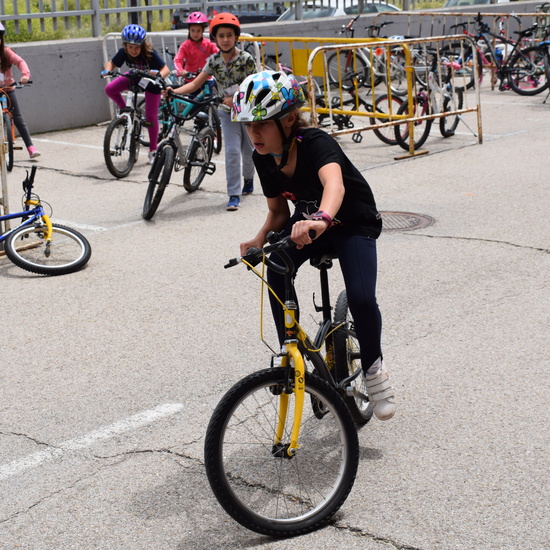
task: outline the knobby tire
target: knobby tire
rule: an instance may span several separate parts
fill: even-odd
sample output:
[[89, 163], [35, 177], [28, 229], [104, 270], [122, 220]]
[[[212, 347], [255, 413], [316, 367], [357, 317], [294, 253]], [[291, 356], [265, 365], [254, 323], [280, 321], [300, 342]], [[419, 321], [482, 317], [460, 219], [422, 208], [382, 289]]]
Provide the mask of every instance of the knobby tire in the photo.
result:
[[167, 144], [158, 151], [154, 162], [149, 174], [149, 183], [144, 202], [142, 214], [143, 219], [148, 220], [152, 219], [158, 208], [166, 187], [169, 183], [173, 168], [175, 159], [175, 151]]
[[112, 175], [118, 178], [123, 178], [129, 174], [136, 160], [138, 146], [136, 142], [135, 135], [129, 132], [128, 121], [126, 117], [117, 117], [110, 122], [106, 130], [104, 141], [104, 157], [107, 168]]
[[[334, 332], [334, 355], [336, 379], [340, 382], [360, 370], [359, 376], [351, 382], [351, 387], [364, 396], [368, 395], [362, 368], [359, 344], [355, 332], [353, 318], [349, 310], [346, 291], [344, 290], [339, 295], [336, 302], [334, 320], [336, 326], [343, 325]], [[373, 409], [368, 399], [362, 398], [359, 394], [352, 396], [346, 395], [344, 399], [356, 424], [362, 426], [369, 422], [373, 414]]]
[[183, 178], [184, 187], [187, 192], [191, 193], [197, 190], [205, 177], [207, 169], [207, 164], [210, 163], [213, 151], [215, 137], [214, 132], [210, 127], [205, 127], [199, 131], [194, 138], [184, 171]]
[[[209, 482], [218, 501], [228, 514], [247, 529], [270, 536], [295, 536], [310, 532], [324, 525], [344, 503], [354, 483], [359, 459], [359, 446], [356, 429], [349, 411], [337, 391], [315, 375], [307, 373], [305, 379], [305, 396], [298, 451], [291, 459], [283, 448], [289, 440], [289, 426], [292, 422], [294, 406], [294, 393], [289, 394], [289, 412], [282, 443], [275, 446], [275, 429], [279, 409], [280, 395], [285, 385], [286, 368], [272, 368], [251, 374], [234, 385], [221, 400], [211, 418], [205, 438], [205, 467]], [[314, 399], [322, 405], [316, 414], [314, 408], [307, 404]]]

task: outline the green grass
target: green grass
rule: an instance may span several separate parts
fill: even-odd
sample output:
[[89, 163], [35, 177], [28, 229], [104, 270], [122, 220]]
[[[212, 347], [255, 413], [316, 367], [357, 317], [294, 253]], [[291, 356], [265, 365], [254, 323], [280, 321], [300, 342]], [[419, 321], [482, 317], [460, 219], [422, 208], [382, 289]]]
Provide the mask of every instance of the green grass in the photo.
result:
[[[6, 41], [10, 43], [54, 40], [93, 37], [91, 16], [81, 16], [80, 21], [81, 28], [78, 28], [78, 17], [72, 17], [67, 18], [61, 17], [57, 18], [57, 29], [55, 29], [53, 19], [47, 18], [43, 19], [44, 31], [39, 19], [26, 20], [22, 18], [19, 19], [19, 31], [16, 32], [14, 21], [4, 20], [3, 24], [6, 28]], [[163, 13], [163, 21], [160, 21], [160, 12], [150, 12], [149, 23], [145, 13], [141, 13], [137, 16], [141, 18], [141, 23], [149, 32], [169, 30], [171, 26], [170, 12], [167, 8]], [[101, 32], [104, 36], [110, 32], [119, 32], [126, 24], [130, 23], [129, 14], [123, 13], [120, 17], [121, 24], [117, 24], [115, 15], [110, 15], [110, 25], [106, 26], [105, 17], [102, 18], [102, 25]], [[25, 0], [18, 0], [18, 14], [27, 14]], [[14, 14], [11, 2], [5, 1], [5, 16]], [[33, 0], [31, 7], [31, 13], [41, 13], [37, 0]], [[90, 9], [90, 1], [83, 0], [80, 4], [80, 10]], [[67, 11], [76, 10], [75, 0], [68, 0]], [[45, 2], [42, 10], [46, 15], [52, 12], [51, 5]], [[109, 0], [109, 8], [115, 8], [117, 3], [113, 0]], [[57, 3], [58, 10], [65, 9], [63, 5]], [[150, 5], [158, 5], [158, 1], [152, 0]], [[32, 31], [28, 30], [29, 20]], [[102, 1], [101, 8], [105, 7]]]

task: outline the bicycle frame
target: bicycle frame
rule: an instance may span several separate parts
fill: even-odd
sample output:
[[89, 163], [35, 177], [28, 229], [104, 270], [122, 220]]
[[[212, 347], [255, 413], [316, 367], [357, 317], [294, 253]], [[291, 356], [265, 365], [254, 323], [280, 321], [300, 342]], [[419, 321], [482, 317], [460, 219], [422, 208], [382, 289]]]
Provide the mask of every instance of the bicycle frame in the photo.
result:
[[[286, 337], [281, 354], [281, 364], [279, 368], [287, 368], [287, 385], [280, 394], [280, 405], [275, 434], [274, 447], [279, 455], [284, 452], [290, 457], [294, 456], [299, 448], [299, 437], [305, 397], [305, 378], [306, 370], [305, 356], [312, 364], [319, 375], [331, 385], [341, 391], [346, 390], [348, 385], [361, 373], [361, 369], [352, 375], [337, 383], [332, 375], [329, 360], [330, 350], [334, 349], [332, 334], [340, 326], [334, 326], [332, 317], [329, 293], [328, 272], [332, 257], [322, 258], [317, 262], [312, 264], [320, 270], [320, 277], [322, 300], [321, 308], [315, 305], [316, 310], [324, 314], [312, 346], [308, 335], [296, 319], [297, 305], [293, 298], [293, 283], [292, 276], [294, 269], [292, 261], [283, 248], [272, 248], [268, 245], [263, 250], [262, 260], [269, 268], [285, 275], [285, 298], [284, 302], [278, 297], [260, 272], [244, 258], [239, 259], [244, 263], [266, 284], [269, 291], [279, 302], [284, 310], [285, 333]], [[294, 393], [295, 403], [289, 441], [287, 445], [281, 447], [289, 412], [289, 403], [290, 393]], [[286, 267], [278, 266], [265, 257], [272, 250], [276, 250]], [[291, 364], [294, 369], [293, 384], [291, 388], [290, 381]], [[321, 351], [324, 344], [327, 351], [327, 358], [323, 357]], [[226, 267], [236, 264], [232, 261]]]
[[[0, 235], [0, 242], [4, 241], [14, 230], [31, 224], [39, 218], [46, 226], [46, 239], [47, 243], [51, 243], [52, 239], [52, 223], [49, 215], [46, 214], [39, 199], [38, 200], [32, 199], [32, 183], [36, 170], [36, 165], [31, 169], [31, 176], [26, 179], [24, 183], [26, 192], [25, 206], [25, 210], [21, 212], [13, 213], [0, 216], [0, 222], [7, 221], [13, 219], [21, 218], [22, 222], [16, 228], [9, 229]], [[36, 207], [31, 209], [30, 206]]]

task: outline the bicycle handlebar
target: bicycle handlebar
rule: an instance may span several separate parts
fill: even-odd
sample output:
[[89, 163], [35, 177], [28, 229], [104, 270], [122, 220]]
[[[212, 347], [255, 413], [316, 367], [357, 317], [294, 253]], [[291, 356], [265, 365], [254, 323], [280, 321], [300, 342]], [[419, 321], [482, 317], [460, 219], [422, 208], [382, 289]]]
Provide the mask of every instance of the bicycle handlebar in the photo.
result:
[[26, 177], [24, 181], [23, 180], [22, 185], [24, 192], [28, 194], [32, 188], [34, 181], [35, 175], [37, 170], [37, 166], [35, 165], [31, 167], [31, 172], [29, 177], [29, 171], [26, 171]]
[[[270, 231], [267, 236], [268, 244], [260, 249], [255, 247], [248, 249], [244, 256], [230, 259], [224, 268], [228, 268], [233, 267], [243, 261], [253, 266], [261, 262], [264, 256], [267, 267], [281, 274], [294, 272], [294, 266], [292, 261], [289, 256], [283, 253], [279, 255], [286, 265], [284, 267], [276, 264], [266, 257], [273, 252], [283, 252], [287, 249], [296, 246], [296, 243], [288, 236], [281, 238], [281, 233]], [[315, 230], [310, 230], [309, 233], [310, 238], [314, 239], [316, 235]]]

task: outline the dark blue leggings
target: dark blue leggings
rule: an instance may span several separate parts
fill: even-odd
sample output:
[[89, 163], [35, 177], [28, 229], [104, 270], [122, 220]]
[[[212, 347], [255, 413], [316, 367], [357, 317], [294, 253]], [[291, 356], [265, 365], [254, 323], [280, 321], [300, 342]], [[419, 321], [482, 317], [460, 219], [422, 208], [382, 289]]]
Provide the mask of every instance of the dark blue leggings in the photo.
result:
[[[376, 298], [377, 261], [376, 240], [365, 236], [345, 234], [335, 229], [330, 229], [312, 243], [299, 250], [295, 248], [288, 249], [288, 253], [295, 265], [296, 270], [316, 252], [329, 249], [336, 251], [344, 279], [349, 309], [355, 322], [355, 328], [361, 351], [362, 365], [365, 372], [381, 354], [381, 335], [382, 321]], [[284, 322], [282, 306], [270, 295], [271, 306], [278, 333], [280, 344], [284, 342]], [[268, 282], [280, 298], [284, 301], [284, 276], [268, 270]], [[281, 264], [281, 259], [275, 253], [270, 258], [275, 262]]]
[[33, 145], [33, 143], [28, 129], [21, 113], [15, 90], [7, 91], [11, 104], [10, 110], [12, 114], [14, 123], [24, 143], [27, 148]]

